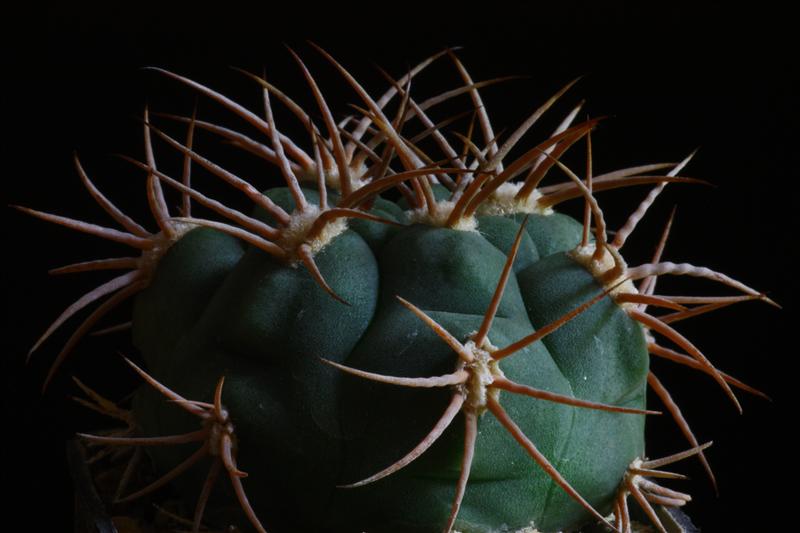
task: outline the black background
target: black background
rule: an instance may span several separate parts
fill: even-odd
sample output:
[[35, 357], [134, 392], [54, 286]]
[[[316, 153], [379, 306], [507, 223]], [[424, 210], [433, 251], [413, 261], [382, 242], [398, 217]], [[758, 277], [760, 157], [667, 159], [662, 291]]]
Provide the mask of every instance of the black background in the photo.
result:
[[[772, 403], [740, 394], [745, 414], [740, 417], [711, 379], [659, 360], [652, 365], [678, 401], [701, 441], [715, 440], [708, 454], [720, 484], [717, 498], [694, 460], [678, 467], [693, 479], [673, 486], [689, 490], [696, 498], [687, 509], [704, 531], [763, 531], [791, 529], [797, 522], [781, 481], [794, 481], [794, 363], [797, 347], [789, 342], [797, 294], [797, 67], [789, 47], [796, 39], [788, 12], [760, 3], [749, 10], [711, 1], [698, 6], [667, 3], [646, 9], [624, 3], [484, 4], [443, 6], [390, 3], [365, 6], [276, 6], [265, 1], [249, 8], [225, 2], [212, 7], [135, 5], [44, 7], [36, 15], [5, 20], [7, 61], [4, 106], [7, 136], [3, 144], [5, 202], [111, 224], [82, 189], [70, 158], [75, 149], [98, 185], [140, 221], [147, 221], [141, 174], [108, 154], [123, 153], [142, 158], [140, 115], [146, 102], [158, 111], [190, 113], [195, 99], [189, 90], [139, 67], [154, 64], [205, 82], [258, 111], [259, 90], [229, 65], [262, 72], [309, 109], [314, 109], [310, 94], [282, 43], [295, 47], [313, 71], [339, 117], [350, 111], [346, 103], [360, 103], [331, 67], [305, 42], [308, 38], [324, 46], [376, 95], [385, 86], [373, 62], [399, 77], [412, 65], [446, 46], [464, 46], [459, 54], [476, 80], [514, 74], [530, 76], [482, 91], [497, 130], [514, 127], [535, 107], [573, 77], [585, 76], [537, 131], [548, 131], [580, 98], [587, 98], [586, 115], [609, 115], [593, 135], [596, 173], [646, 162], [678, 160], [699, 145], [700, 152], [683, 174], [711, 181], [715, 186], [669, 186], [624, 251], [632, 264], [647, 259], [673, 204], [679, 209], [665, 258], [717, 268], [767, 293], [784, 306], [782, 311], [750, 302], [681, 324], [680, 328], [720, 367], [770, 394]], [[41, 222], [7, 208], [4, 212], [6, 311], [3, 358], [3, 436], [7, 444], [5, 485], [13, 490], [5, 518], [29, 525], [19, 530], [68, 531], [71, 517], [70, 486], [62, 452], [65, 437], [103, 423], [67, 400], [76, 391], [68, 376], [75, 374], [103, 393], [119, 399], [136, 382], [114, 352], [135, 353], [123, 336], [85, 339], [44, 397], [37, 392], [47, 367], [68, 335], [62, 330], [24, 365], [26, 351], [60, 311], [102, 276], [75, 275], [70, 279], [48, 277], [45, 270], [71, 262], [126, 253], [121, 248]], [[208, 135], [199, 141], [201, 150], [266, 185], [272, 170], [217, 146]], [[648, 425], [648, 451], [651, 456], [672, 453], [687, 446], [667, 416]], [[453, 68], [444, 59], [412, 86], [412, 94], [427, 96], [459, 84]], [[646, 191], [642, 189], [600, 195], [610, 227], [618, 227]], [[243, 124], [207, 100], [199, 99], [199, 116], [239, 128]], [[663, 280], [663, 291], [723, 293], [710, 283]], [[278, 124], [292, 136], [302, 133], [289, 114], [279, 111]], [[206, 178], [202, 186], [244, 206], [242, 199]], [[579, 170], [583, 160], [579, 148], [568, 160]], [[164, 168], [175, 168], [179, 159], [163, 154]], [[579, 214], [580, 203], [565, 209]], [[126, 308], [115, 319], [125, 321]]]

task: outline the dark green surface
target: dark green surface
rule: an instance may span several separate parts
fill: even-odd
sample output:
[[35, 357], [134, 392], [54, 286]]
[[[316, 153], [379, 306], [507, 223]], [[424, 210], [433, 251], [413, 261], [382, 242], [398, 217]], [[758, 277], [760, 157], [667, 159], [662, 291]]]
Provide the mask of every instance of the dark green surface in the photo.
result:
[[[522, 217], [480, 217], [477, 233], [415, 225], [400, 229], [363, 220], [356, 222], [315, 257], [330, 287], [351, 305], [336, 302], [316, 284], [305, 269], [281, 264], [259, 250], [243, 248], [234, 240], [210, 230], [194, 230], [167, 253], [151, 286], [138, 297], [134, 336], [156, 378], [190, 398], [209, 401], [218, 377], [226, 376], [223, 398], [239, 435], [239, 466], [251, 475], [243, 481], [259, 515], [269, 531], [440, 532], [450, 511], [463, 448], [463, 418], [460, 414], [438, 442], [408, 467], [374, 484], [352, 490], [335, 487], [372, 475], [408, 453], [436, 422], [449, 400], [450, 389], [412, 389], [372, 383], [344, 374], [320, 362], [321, 357], [366, 370], [400, 376], [431, 376], [453, 371], [457, 356], [434, 332], [397, 301], [398, 294], [421, 308], [463, 342], [480, 326]], [[602, 402], [643, 408], [648, 359], [641, 329], [607, 298], [555, 333], [502, 361], [501, 368], [510, 379], [546, 390]], [[644, 417], [579, 409], [502, 392], [500, 403], [529, 437], [587, 500], [606, 513], [625, 468], [643, 449]], [[471, 476], [456, 528], [467, 533], [534, 525], [546, 531], [573, 527], [586, 521], [589, 515], [551, 480], [488, 413], [479, 420], [479, 435]], [[514, 342], [587, 300], [602, 290], [588, 273], [564, 254], [580, 240], [580, 223], [561, 215], [529, 217], [518, 258], [488, 339], [499, 348]], [[196, 420], [144, 388], [136, 400], [137, 416], [146, 435], [172, 434], [196, 429]], [[190, 454], [193, 447], [152, 450], [158, 468], [168, 469]], [[200, 467], [181, 480], [190, 506], [206, 473]], [[405, 217], [396, 205], [379, 199], [372, 212], [401, 222]], [[282, 189], [267, 192], [276, 203], [291, 211], [291, 197]]]

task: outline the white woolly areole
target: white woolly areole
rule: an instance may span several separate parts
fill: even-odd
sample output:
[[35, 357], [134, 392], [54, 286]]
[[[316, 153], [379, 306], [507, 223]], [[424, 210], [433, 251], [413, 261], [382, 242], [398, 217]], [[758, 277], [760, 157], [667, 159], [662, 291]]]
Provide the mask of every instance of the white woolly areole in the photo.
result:
[[296, 210], [291, 214], [289, 223], [281, 230], [281, 235], [276, 243], [288, 253], [290, 257], [294, 257], [297, 249], [303, 244], [308, 244], [313, 254], [318, 253], [336, 237], [347, 229], [347, 221], [343, 216], [327, 223], [315, 235], [309, 235], [309, 232], [316, 221], [323, 212], [315, 204], [307, 204], [307, 209], [303, 211]]
[[138, 260], [138, 270], [149, 278], [152, 273], [158, 265], [163, 256], [173, 244], [182, 238], [186, 234], [200, 225], [187, 221], [182, 221], [168, 220], [174, 235], [170, 236], [165, 235], [162, 231], [152, 237], [152, 241], [154, 244], [151, 248], [144, 250]]
[[[412, 224], [418, 223], [438, 227], [449, 227], [447, 221], [456, 205], [456, 202], [451, 200], [444, 200], [436, 203], [436, 214], [431, 214], [426, 206], [414, 209], [407, 212], [409, 220]], [[477, 231], [477, 222], [474, 217], [461, 217], [452, 228], [453, 229], [464, 231]]]
[[222, 440], [225, 435], [230, 437], [234, 452], [237, 448], [237, 440], [235, 437], [235, 430], [233, 424], [230, 422], [228, 410], [223, 407], [221, 411], [221, 416], [209, 417], [204, 425], [208, 429], [209, 433], [208, 441], [209, 445], [209, 453], [213, 456], [218, 456], [222, 447]]
[[642, 469], [643, 462], [642, 458], [636, 457], [630, 464], [627, 470], [624, 475], [622, 486], [626, 485], [625, 481], [630, 481], [633, 485], [637, 486], [641, 484], [641, 480], [645, 478], [639, 474], [632, 473], [633, 471]]
[[472, 339], [464, 344], [466, 351], [473, 355], [474, 361], [466, 364], [464, 368], [469, 374], [469, 378], [462, 386], [462, 391], [466, 396], [466, 405], [474, 412], [480, 415], [487, 411], [487, 398], [490, 394], [493, 399], [498, 400], [500, 391], [496, 388], [488, 389], [496, 378], [503, 378], [504, 374], [499, 366], [499, 362], [491, 356], [492, 352], [497, 351], [497, 347], [491, 344], [487, 338], [479, 348]]
[[[580, 246], [568, 253], [573, 259], [587, 269], [597, 281], [607, 289], [619, 283], [627, 274], [627, 265], [622, 257], [615, 248], [608, 246], [603, 247], [602, 256], [595, 260], [594, 255], [596, 248], [595, 243], [590, 243], [585, 246]], [[621, 294], [638, 294], [638, 291], [631, 280], [627, 280], [609, 292], [613, 298]], [[622, 265], [621, 273], [614, 280], [607, 280], [605, 275], [615, 267], [617, 263]], [[638, 304], [628, 302], [618, 303], [623, 309], [635, 308]]]
[[501, 185], [478, 207], [477, 212], [480, 215], [511, 215], [519, 213], [531, 214], [550, 215], [555, 211], [550, 207], [544, 207], [539, 204], [539, 200], [543, 195], [535, 188], [531, 194], [523, 198], [516, 198], [518, 194], [525, 182], [518, 182], [512, 183], [506, 182]]
[[[359, 167], [350, 167], [351, 187], [354, 192], [370, 182], [368, 179], [362, 179], [367, 169], [365, 165], [359, 163]], [[329, 168], [325, 168], [325, 181], [326, 187], [337, 191], [341, 190], [340, 176], [338, 167], [335, 165]], [[318, 173], [315, 165], [298, 174], [298, 178], [301, 182], [316, 184], [318, 179]]]

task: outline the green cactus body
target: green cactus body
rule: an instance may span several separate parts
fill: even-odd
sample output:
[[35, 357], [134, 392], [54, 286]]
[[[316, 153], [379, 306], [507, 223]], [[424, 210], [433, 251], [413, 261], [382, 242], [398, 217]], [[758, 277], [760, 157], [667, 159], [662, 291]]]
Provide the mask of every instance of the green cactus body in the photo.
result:
[[[137, 499], [173, 481], [188, 508], [194, 505], [193, 528], [197, 532], [204, 518], [263, 532], [393, 533], [446, 531], [484, 533], [534, 527], [546, 532], [572, 530], [598, 521], [623, 533], [632, 531], [627, 497], [632, 495], [649, 520], [664, 530], [654, 506], [681, 506], [691, 498], [647, 479], [680, 477], [659, 468], [695, 454], [711, 475], [703, 450], [672, 398], [648, 366], [653, 354], [709, 374], [738, 407], [732, 387], [763, 394], [722, 372], [669, 324], [739, 300], [768, 299], [750, 287], [706, 268], [660, 261], [669, 223], [651, 262], [629, 268], [619, 250], [667, 183], [696, 181], [677, 175], [689, 160], [632, 167], [592, 177], [590, 132], [597, 120], [571, 125], [580, 107], [574, 109], [551, 136], [509, 163], [502, 161], [531, 126], [572, 84], [568, 84], [500, 144], [495, 137], [474, 83], [451, 51], [423, 61], [376, 101], [329, 54], [321, 51], [360, 96], [368, 114], [350, 129], [337, 126], [311, 74], [297, 57], [321, 110], [328, 137], [287, 96], [262, 79], [266, 120], [213, 90], [178, 75], [162, 71], [236, 113], [267, 136], [269, 145], [195, 117], [166, 117], [188, 125], [188, 142], [179, 143], [145, 120], [146, 162], [131, 161], [147, 173], [148, 200], [160, 231], [152, 234], [128, 218], [96, 189], [75, 158], [84, 186], [125, 232], [20, 207], [28, 214], [137, 248], [142, 256], [73, 264], [60, 272], [130, 268], [130, 272], [96, 288], [67, 309], [34, 345], [35, 350], [66, 320], [101, 297], [109, 298], [85, 320], [53, 363], [45, 387], [78, 340], [109, 310], [136, 293], [131, 333], [148, 370], [131, 365], [147, 383], [136, 393], [130, 417], [89, 391], [95, 409], [135, 423], [118, 437], [81, 435], [91, 443], [110, 446], [145, 446], [160, 478], [119, 501]], [[466, 84], [448, 95], [470, 94], [484, 137], [484, 148], [464, 136], [460, 156], [428, 116], [430, 100], [418, 105], [401, 87], [435, 60], [449, 54]], [[279, 167], [287, 185], [264, 193], [190, 149], [196, 128], [209, 131]], [[188, 179], [174, 180], [155, 166], [151, 133], [184, 155], [184, 170], [199, 166], [245, 193], [255, 206], [250, 216], [204, 196]], [[690, 443], [687, 451], [657, 460], [646, 459], [644, 437], [647, 387], [659, 397]], [[595, 192], [650, 183], [655, 186], [610, 241]], [[655, 279], [668, 273], [712, 279], [744, 293], [736, 297], [673, 297], [655, 294]], [[270, 95], [282, 100], [313, 134], [309, 153], [279, 133], [272, 114]], [[561, 154], [585, 138], [589, 163], [585, 182], [559, 161]], [[561, 202], [582, 197], [586, 207], [583, 223], [553, 211]], [[170, 216], [161, 182], [182, 194], [184, 217]], [[442, 166], [413, 143], [432, 135], [449, 164]], [[403, 138], [399, 131], [412, 114], [425, 129], [414, 141]], [[571, 180], [541, 188], [540, 181], [556, 166]], [[206, 206], [225, 222], [192, 216], [192, 201]], [[383, 109], [397, 95], [403, 96], [394, 120]], [[675, 343], [684, 353], [657, 344], [656, 333]], [[647, 306], [670, 310], [670, 315], [648, 314]]]
[[[305, 270], [283, 265], [257, 249], [243, 250], [235, 239], [203, 227], [190, 232], [165, 255], [150, 286], [137, 297], [134, 336], [154, 377], [186, 397], [210, 401], [217, 376], [226, 375], [224, 401], [237, 432], [241, 460], [253, 480], [262, 480], [255, 493], [278, 486], [288, 499], [279, 507], [272, 496], [257, 507], [262, 516], [275, 516], [274, 507], [293, 510], [291, 516], [308, 517], [307, 527], [349, 531], [438, 531], [447, 520], [463, 451], [463, 424], [456, 420], [435, 445], [408, 468], [373, 484], [356, 488], [335, 488], [340, 484], [366, 477], [404, 456], [431, 429], [447, 404], [448, 390], [422, 390], [370, 383], [324, 364], [320, 357], [367, 371], [395, 376], [422, 377], [451, 372], [458, 358], [434, 332], [397, 301], [396, 294], [417, 305], [464, 343], [480, 327], [520, 224], [513, 217], [480, 216], [476, 232], [417, 225], [377, 233], [384, 225], [366, 221], [340, 235], [317, 256], [318, 267], [334, 291], [350, 304], [345, 306], [320, 289]], [[648, 359], [641, 329], [608, 298], [542, 341], [525, 348], [500, 364], [503, 374], [517, 382], [590, 401], [644, 408]], [[626, 467], [643, 452], [644, 416], [601, 412], [501, 392], [500, 402], [520, 427], [593, 507], [608, 511]], [[534, 525], [548, 531], [576, 526], [590, 518], [527, 455], [492, 416], [481, 416], [470, 480], [456, 529], [477, 532]], [[498, 346], [509, 345], [603, 291], [589, 273], [566, 254], [580, 242], [580, 223], [559, 224], [560, 233], [549, 240], [547, 215], [532, 216], [488, 340]], [[143, 388], [136, 406], [145, 434], [168, 434], [192, 429], [193, 420], [148, 388]], [[185, 459], [185, 450], [165, 449], [154, 454], [165, 472]], [[266, 193], [289, 213], [295, 209], [285, 188]], [[374, 210], [403, 222], [403, 210], [387, 202]], [[313, 202], [316, 193], [305, 189], [306, 198]]]

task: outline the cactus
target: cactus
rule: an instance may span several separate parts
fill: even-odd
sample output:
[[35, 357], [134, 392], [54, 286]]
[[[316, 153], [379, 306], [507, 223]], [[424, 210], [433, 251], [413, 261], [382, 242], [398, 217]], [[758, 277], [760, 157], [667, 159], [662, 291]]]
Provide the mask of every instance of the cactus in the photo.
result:
[[[338, 124], [312, 74], [292, 51], [318, 105], [323, 125], [263, 77], [248, 74], [264, 94], [264, 118], [216, 91], [172, 72], [154, 69], [232, 111], [258, 130], [266, 141], [193, 117], [158, 116], [187, 126], [183, 143], [161, 130], [144, 114], [145, 160], [124, 158], [145, 172], [147, 196], [158, 230], [152, 233], [128, 217], [97, 189], [75, 156], [76, 170], [93, 199], [123, 228], [118, 230], [21, 207], [28, 214], [135, 248], [134, 256], [90, 261], [57, 269], [57, 273], [120, 269], [128, 271], [93, 289], [67, 308], [35, 343], [32, 352], [78, 312], [96, 304], [53, 361], [45, 388], [78, 342], [113, 308], [133, 298], [132, 337], [145, 365], [128, 362], [145, 383], [136, 393], [131, 412], [123, 412], [82, 384], [94, 408], [126, 422], [126, 429], [109, 435], [79, 434], [89, 445], [145, 450], [159, 476], [144, 487], [119, 486], [118, 502], [132, 501], [171, 483], [192, 510], [193, 531], [198, 531], [205, 516], [261, 531], [480, 532], [526, 528], [557, 532], [599, 522], [614, 531], [631, 532], [630, 499], [661, 532], [658, 506], [683, 506], [691, 497], [653, 482], [681, 477], [660, 468], [693, 455], [714, 478], [701, 446], [669, 393], [650, 369], [649, 357], [665, 358], [709, 375], [739, 409], [733, 388], [764, 395], [720, 370], [671, 324], [737, 302], [757, 299], [773, 304], [765, 295], [717, 271], [661, 259], [672, 218], [667, 223], [650, 263], [629, 267], [620, 251], [650, 206], [669, 183], [700, 183], [679, 174], [691, 159], [626, 168], [594, 176], [591, 161], [591, 134], [599, 118], [573, 124], [582, 106], [574, 107], [551, 135], [512, 161], [508, 155], [544, 113], [574, 85], [569, 82], [505, 138], [495, 134], [478, 90], [499, 80], [475, 83], [452, 50], [436, 54], [415, 67], [374, 100], [332, 56], [318, 49], [362, 100], [356, 115]], [[265, 160], [286, 184], [263, 192], [193, 150], [194, 136], [203, 130]], [[686, 438], [688, 449], [658, 460], [645, 457], [645, 417], [661, 413], [646, 408], [647, 387], [657, 395]], [[623, 226], [610, 236], [596, 193], [634, 185], [654, 185]], [[413, 78], [443, 57], [454, 62], [464, 85], [419, 102], [410, 93]], [[741, 296], [670, 296], [655, 293], [661, 275], [691, 275], [723, 283]], [[248, 196], [254, 208], [248, 215], [204, 195], [190, 178], [199, 167]], [[444, 135], [454, 120], [435, 123], [428, 113], [435, 105], [458, 96], [470, 96], [473, 106], [467, 134]], [[306, 149], [280, 132], [272, 112], [273, 99], [287, 107], [307, 129], [310, 139]], [[175, 179], [158, 168], [153, 146], [156, 139], [184, 157], [183, 177]], [[581, 178], [560, 160], [579, 141], [586, 144], [586, 167]], [[582, 222], [554, 210], [573, 198], [585, 202]], [[163, 186], [174, 188], [182, 198], [181, 216], [171, 215]], [[217, 215], [213, 220], [192, 214], [193, 203]], [[422, 128], [413, 138], [404, 133], [415, 120]], [[567, 180], [543, 186], [558, 171]]]

